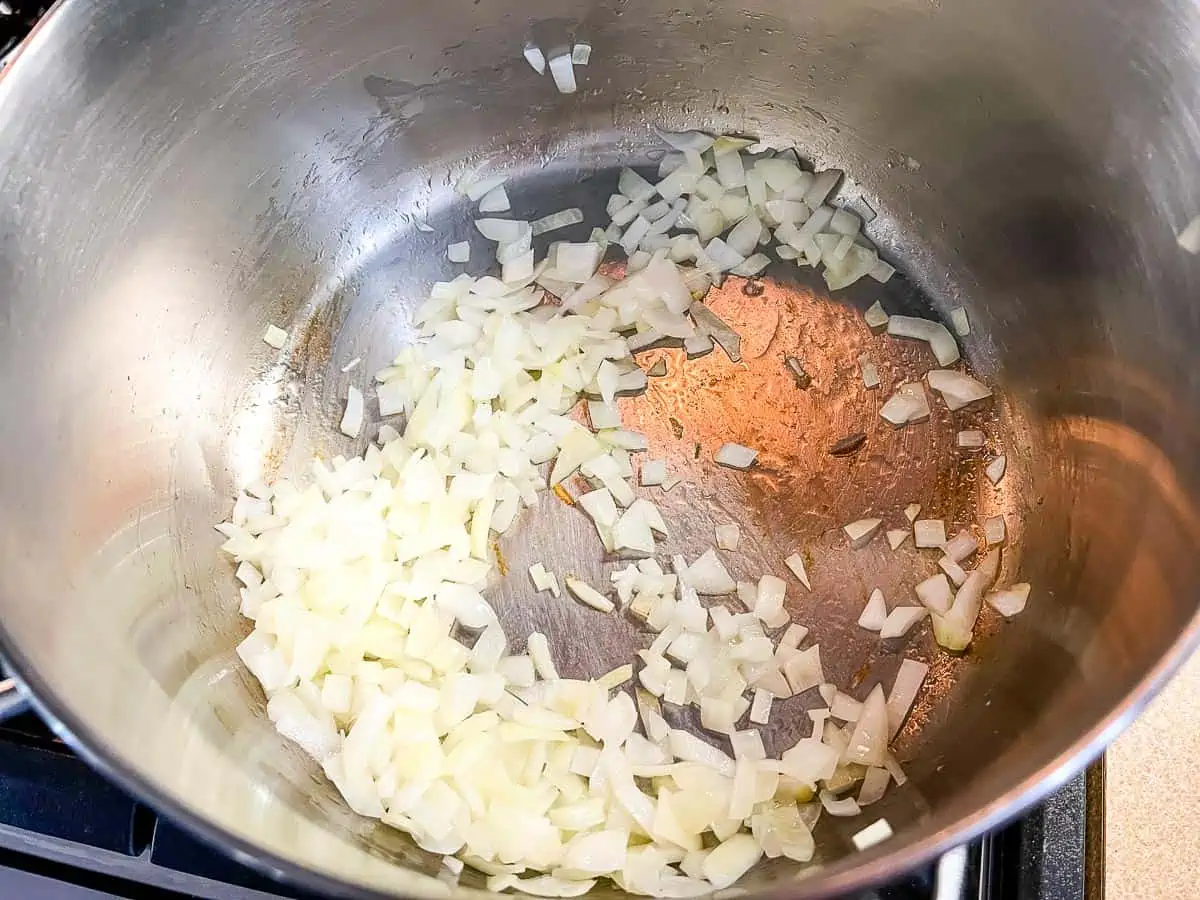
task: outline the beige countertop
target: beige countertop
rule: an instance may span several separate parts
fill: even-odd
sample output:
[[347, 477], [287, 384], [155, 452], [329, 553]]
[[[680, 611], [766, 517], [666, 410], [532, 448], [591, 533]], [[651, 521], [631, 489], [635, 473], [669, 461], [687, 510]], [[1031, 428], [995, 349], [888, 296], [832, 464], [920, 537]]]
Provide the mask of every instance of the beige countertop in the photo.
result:
[[1195, 656], [1125, 734], [1109, 750], [1106, 761], [1105, 819], [1105, 900], [1192, 900], [1200, 895], [1200, 701], [1200, 654]]

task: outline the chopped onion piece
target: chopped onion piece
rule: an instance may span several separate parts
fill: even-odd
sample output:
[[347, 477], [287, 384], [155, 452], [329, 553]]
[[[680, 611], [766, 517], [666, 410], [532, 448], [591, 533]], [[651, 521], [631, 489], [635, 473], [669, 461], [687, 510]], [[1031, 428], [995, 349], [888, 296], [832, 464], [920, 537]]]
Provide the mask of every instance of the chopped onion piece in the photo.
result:
[[967, 576], [966, 572], [950, 556], [944, 555], [938, 561], [939, 566], [953, 584], [960, 587], [965, 581]]
[[807, 589], [811, 590], [811, 585], [803, 557], [800, 553], [793, 553], [784, 560], [785, 564], [797, 578]]
[[644, 203], [656, 194], [656, 188], [632, 169], [624, 168], [619, 172], [618, 183], [618, 191], [635, 203]]
[[584, 604], [602, 612], [612, 612], [615, 608], [612, 601], [578, 578], [566, 577], [566, 586], [568, 591]]
[[718, 343], [729, 358], [731, 362], [741, 362], [741, 340], [740, 336], [703, 304], [697, 303], [691, 307], [690, 312], [698, 327]]
[[1000, 550], [994, 547], [982, 559], [976, 569], [970, 572], [964, 584], [958, 589], [950, 609], [944, 614], [934, 614], [933, 627], [935, 639], [939, 645], [953, 652], [965, 650], [973, 638], [973, 629], [978, 617], [985, 593], [996, 579], [1000, 561]]
[[537, 74], [541, 75], [545, 73], [546, 69], [546, 60], [544, 55], [540, 48], [532, 44], [528, 44], [524, 49], [523, 54], [527, 61]]
[[872, 269], [868, 272], [868, 276], [874, 280], [881, 283], [885, 283], [894, 275], [896, 270], [891, 264], [881, 259], [877, 259]]
[[[568, 208], [548, 215], [531, 222], [531, 231], [534, 236], [581, 223], [585, 220], [582, 212], [579, 208]], [[559, 264], [556, 260], [555, 267], [557, 268]]]
[[754, 253], [745, 259], [745, 261], [730, 270], [732, 274], [744, 277], [752, 277], [760, 273], [767, 268], [771, 261], [767, 255], [762, 253]]
[[931, 389], [941, 393], [948, 409], [957, 410], [975, 402], [992, 396], [992, 391], [980, 382], [965, 373], [946, 369], [930, 370], [926, 377]]
[[275, 349], [282, 349], [285, 345], [288, 339], [288, 332], [272, 324], [269, 324], [262, 338], [265, 343]]
[[472, 203], [478, 202], [487, 194], [507, 181], [507, 176], [500, 175], [485, 176], [479, 179], [472, 175], [462, 177], [456, 186], [458, 193], [465, 194]]
[[889, 318], [887, 329], [889, 335], [923, 340], [928, 343], [938, 362], [943, 367], [951, 365], [959, 359], [960, 355], [956, 341], [947, 329], [940, 323], [925, 319], [906, 316], [894, 315]]
[[736, 584], [714, 550], [710, 548], [687, 567], [679, 574], [682, 581], [697, 592], [704, 595], [718, 595], [731, 594], [736, 591]]
[[880, 767], [868, 767], [863, 780], [857, 799], [861, 808], [879, 801], [885, 794], [891, 778], [887, 769]]
[[983, 524], [986, 544], [990, 546], [1001, 544], [1006, 540], [1006, 524], [1003, 516], [994, 516], [985, 520]]
[[938, 573], [918, 583], [914, 590], [921, 604], [932, 612], [941, 614], [947, 612], [953, 601], [953, 592], [945, 574]]
[[986, 436], [982, 430], [962, 430], [956, 433], [956, 444], [959, 448], [968, 449], [978, 449], [983, 447], [986, 442]]
[[621, 424], [620, 414], [616, 407], [603, 401], [587, 401], [589, 420], [594, 431], [619, 428]]
[[529, 568], [529, 573], [532, 580], [537, 591], [550, 591], [552, 595], [556, 598], [560, 596], [560, 589], [556, 575], [554, 573], [547, 571], [542, 563], [536, 563]]
[[469, 261], [470, 257], [470, 243], [465, 241], [450, 244], [447, 247], [447, 257], [450, 262], [457, 263], [465, 263]]
[[1029, 583], [1018, 583], [1005, 590], [994, 591], [987, 594], [986, 602], [1005, 617], [1010, 618], [1017, 615], [1025, 609], [1031, 587]]
[[979, 549], [979, 542], [973, 535], [966, 531], [961, 531], [944, 544], [944, 553], [956, 562], [960, 562], [974, 554]]
[[549, 68], [557, 89], [564, 94], [571, 94], [576, 92], [577, 84], [571, 55], [565, 53], [554, 57], [549, 60]]
[[889, 733], [892, 738], [899, 732], [913, 704], [928, 673], [929, 666], [922, 662], [907, 658], [902, 661], [887, 700], [887, 710], [889, 726]]
[[840, 170], [831, 169], [816, 174], [813, 184], [803, 198], [806, 205], [815, 210], [823, 204], [834, 191], [843, 174]]
[[830, 716], [846, 722], [855, 722], [861, 714], [864, 704], [846, 694], [835, 690], [834, 696], [830, 704]]
[[361, 390], [351, 384], [348, 388], [347, 404], [339, 426], [341, 432], [352, 438], [356, 438], [360, 432], [364, 416], [364, 400]]
[[480, 213], [494, 213], [507, 212], [512, 208], [506, 190], [502, 185], [498, 185], [480, 199], [478, 208]]
[[532, 632], [527, 639], [527, 647], [528, 653], [539, 676], [545, 680], [555, 680], [559, 677], [549, 649], [549, 644], [545, 635], [539, 632]]
[[729, 887], [751, 868], [762, 856], [762, 847], [751, 835], [742, 833], [733, 835], [710, 851], [702, 863], [702, 871], [705, 879], [717, 890]]
[[573, 45], [571, 55], [572, 61], [575, 65], [584, 66], [589, 64], [591, 54], [593, 49], [589, 42], [578, 42]]
[[734, 524], [720, 525], [715, 527], [716, 544], [718, 549], [730, 551], [736, 551], [740, 540], [740, 529], [738, 525]]
[[822, 806], [829, 815], [837, 817], [852, 817], [861, 814], [861, 809], [854, 798], [838, 799], [834, 794], [827, 790], [821, 790], [819, 795]]
[[897, 428], [929, 418], [930, 410], [924, 390], [919, 383], [907, 383], [899, 386], [893, 394], [880, 409], [879, 415]]
[[865, 607], [857, 622], [859, 626], [867, 630], [878, 632], [883, 626], [888, 614], [884, 594], [877, 588], [872, 590]]
[[714, 342], [710, 336], [706, 334], [697, 334], [684, 340], [684, 347], [686, 355], [689, 360], [702, 357], [712, 352], [715, 346]]
[[886, 755], [889, 736], [886, 700], [882, 686], [876, 685], [863, 703], [842, 758], [844, 762], [857, 763], [869, 766], [882, 766]]
[[915, 547], [924, 549], [933, 548], [941, 548], [947, 541], [944, 520], [938, 519], [918, 519], [913, 524]]
[[886, 819], [880, 819], [854, 834], [852, 840], [858, 850], [863, 851], [893, 836], [893, 831]]
[[881, 639], [893, 639], [906, 635], [911, 628], [927, 616], [929, 612], [924, 606], [900, 606], [893, 609], [889, 614], [880, 632]]
[[742, 470], [750, 468], [755, 462], [757, 455], [757, 451], [735, 443], [726, 443], [719, 448], [714, 456], [714, 460], [717, 464], [727, 467]]
[[890, 549], [896, 550], [907, 540], [912, 531], [905, 529], [886, 530], [886, 536]]
[[666, 132], [655, 129], [660, 138], [674, 149], [686, 153], [690, 151], [697, 153], [703, 153], [712, 147], [716, 139], [711, 136], [699, 131], [693, 131], [678, 133]]
[[667, 475], [666, 460], [647, 460], [642, 463], [640, 474], [640, 484], [643, 486], [650, 486], [661, 485], [665, 482]]
[[998, 485], [1003, 478], [1006, 470], [1006, 455], [998, 455], [989, 462], [985, 469], [985, 475], [993, 485]]
[[524, 235], [528, 232], [529, 226], [527, 222], [516, 220], [492, 218], [480, 218], [473, 221], [477, 229], [486, 239], [505, 244], [521, 241]]
[[870, 359], [866, 354], [861, 354], [858, 359], [862, 377], [865, 388], [872, 389], [879, 386], [880, 379], [876, 365]]
[[878, 518], [865, 518], [844, 525], [842, 529], [855, 550], [866, 546], [878, 531], [883, 521]]
[[772, 706], [774, 698], [772, 694], [762, 689], [755, 689], [749, 715], [749, 721], [756, 724], [765, 725], [769, 723]]
[[960, 306], [950, 310], [950, 319], [956, 333], [960, 336], [968, 336], [970, 333], [970, 325], [966, 309]]
[[864, 314], [864, 318], [867, 324], [873, 332], [878, 332], [886, 328], [889, 318], [888, 314], [884, 311], [880, 302], [876, 301]]
[[920, 513], [922, 508], [920, 504], [913, 503], [906, 506], [904, 512], [905, 516], [910, 523], [915, 521]]
[[779, 644], [782, 647], [798, 648], [799, 644], [804, 640], [808, 633], [808, 629], [804, 626], [797, 623], [790, 623], [784, 634], [780, 639]]

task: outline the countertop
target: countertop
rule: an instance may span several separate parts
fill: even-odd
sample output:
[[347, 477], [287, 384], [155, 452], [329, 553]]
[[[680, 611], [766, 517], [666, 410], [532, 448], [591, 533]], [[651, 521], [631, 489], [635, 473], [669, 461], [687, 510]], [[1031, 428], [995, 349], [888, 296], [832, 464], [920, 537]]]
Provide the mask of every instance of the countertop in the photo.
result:
[[1105, 900], [1192, 900], [1200, 894], [1200, 701], [1200, 653], [1194, 656], [1134, 725], [1111, 746], [1106, 759], [1105, 823]]

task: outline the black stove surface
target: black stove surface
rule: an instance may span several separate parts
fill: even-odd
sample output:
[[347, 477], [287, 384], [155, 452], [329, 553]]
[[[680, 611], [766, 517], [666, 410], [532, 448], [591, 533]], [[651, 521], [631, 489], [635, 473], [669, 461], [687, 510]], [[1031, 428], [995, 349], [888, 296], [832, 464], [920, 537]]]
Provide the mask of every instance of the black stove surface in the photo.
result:
[[[211, 849], [120, 791], [80, 760], [31, 713], [0, 723], [0, 897], [43, 897], [51, 900], [168, 900], [184, 896], [228, 900], [235, 898], [288, 898], [310, 900], [303, 893], [262, 876]], [[1088, 858], [1096, 837], [1088, 803], [1095, 804], [1099, 781], [1094, 775], [1079, 777], [1020, 820], [945, 857], [941, 862], [852, 900], [1084, 900], [1089, 897]]]

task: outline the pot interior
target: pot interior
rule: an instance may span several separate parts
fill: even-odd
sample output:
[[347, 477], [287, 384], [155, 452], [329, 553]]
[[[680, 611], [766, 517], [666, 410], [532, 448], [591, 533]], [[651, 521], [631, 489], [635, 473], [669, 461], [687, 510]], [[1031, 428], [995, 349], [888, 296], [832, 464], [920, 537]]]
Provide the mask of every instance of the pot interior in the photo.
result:
[[[343, 398], [413, 338], [409, 315], [435, 280], [454, 275], [444, 245], [473, 235], [472, 273], [485, 272], [486, 249], [454, 184], [475, 169], [509, 171], [514, 214], [527, 219], [573, 205], [597, 213], [567, 239], [586, 237], [624, 164], [654, 167], [655, 127], [745, 134], [796, 147], [807, 163], [848, 173], [839, 198], [877, 211], [868, 232], [901, 275], [829, 295], [812, 273], [776, 263], [752, 290], [735, 278], [712, 297], [757, 353], [731, 378], [719, 355], [680, 365], [625, 411], [682, 470], [726, 439], [765, 446], [777, 464], [751, 478], [698, 477], [663, 500], [676, 553], [707, 547], [714, 523], [732, 517], [754, 538], [741, 577], [773, 567], [798, 544], [813, 550], [819, 593], [793, 596], [795, 616], [815, 630], [834, 680], [890, 680], [906, 648], [884, 648], [852, 625], [871, 586], [898, 596], [922, 563], [878, 547], [851, 555], [837, 538], [840, 524], [873, 513], [892, 523], [913, 500], [957, 526], [1003, 512], [1016, 534], [1004, 571], [1035, 586], [1027, 612], [1006, 624], [989, 613], [968, 656], [949, 658], [922, 635], [906, 651], [933, 664], [929, 689], [897, 747], [911, 781], [878, 806], [898, 836], [864, 855], [847, 838], [868, 821], [824, 820], [815, 867], [775, 861], [745, 878], [746, 889], [812, 897], [875, 879], [1017, 811], [1099, 750], [1189, 642], [1196, 609], [1198, 383], [1192, 363], [1200, 262], [1177, 247], [1174, 235], [1199, 208], [1194, 20], [1155, 2], [1130, 19], [1119, 4], [816, 2], [785, 10], [764, 2], [485, 4], [456, 0], [425, 7], [366, 0], [347, 9], [314, 2], [115, 4], [70, 0], [42, 27], [0, 85], [0, 240], [2, 428], [0, 623], [5, 651], [46, 708], [109, 771], [204, 834], [310, 885], [423, 896], [445, 893], [437, 862], [395, 831], [352, 815], [316, 768], [270, 728], [260, 692], [231, 652], [248, 630], [214, 524], [227, 517], [234, 492], [254, 479], [303, 472], [312, 456], [362, 451], [335, 431]], [[895, 376], [917, 365], [921, 347], [871, 337], [860, 313], [878, 299], [889, 311], [940, 316], [964, 305], [973, 327], [963, 353], [1001, 398], [983, 414], [936, 414], [927, 427], [888, 434], [876, 425], [884, 393], [863, 390], [854, 360], [864, 346]], [[532, 624], [561, 639], [564, 675], [596, 675], [627, 659], [646, 639], [621, 619], [599, 627], [585, 609], [535, 598], [521, 577], [497, 588], [497, 603], [517, 650]], [[504, 541], [514, 574], [535, 560], [567, 559], [597, 582], [590, 527], [579, 512], [546, 502]], [[551, 53], [578, 37], [595, 48], [576, 95], [562, 96], [521, 57], [529, 39]], [[981, 478], [981, 457], [951, 452], [955, 430], [980, 426], [1011, 466], [999, 491]], [[810, 392], [790, 390], [781, 357], [802, 352], [823, 375]], [[846, 462], [825, 449], [864, 422], [872, 429], [868, 452]], [[281, 354], [260, 341], [269, 322], [291, 334]], [[781, 741], [813, 700], [779, 710]], [[686, 439], [663, 427], [666, 410], [677, 410]]]

